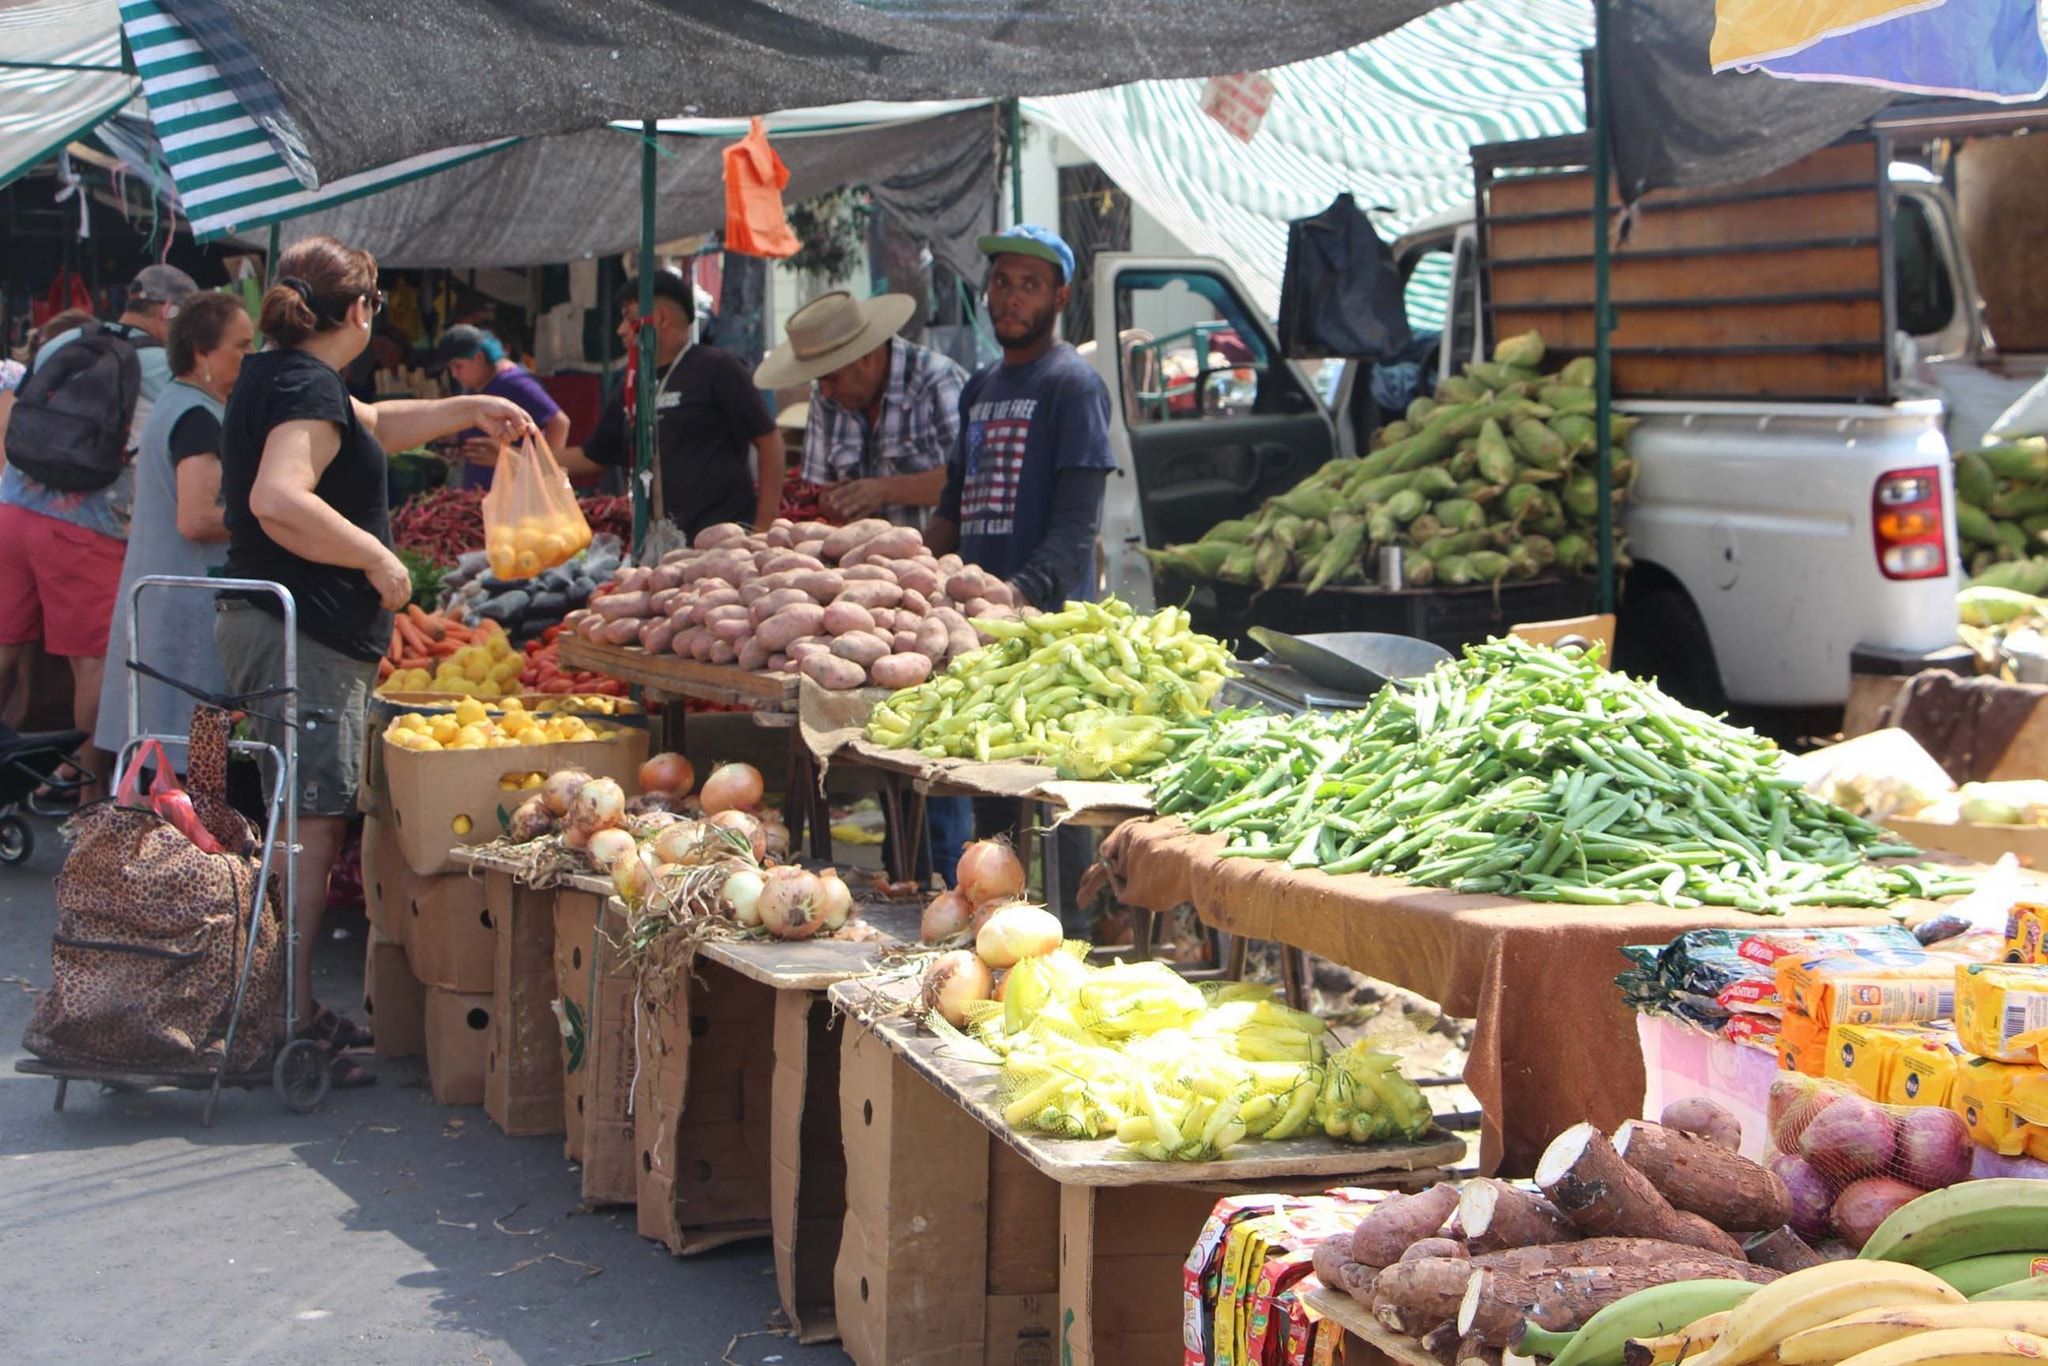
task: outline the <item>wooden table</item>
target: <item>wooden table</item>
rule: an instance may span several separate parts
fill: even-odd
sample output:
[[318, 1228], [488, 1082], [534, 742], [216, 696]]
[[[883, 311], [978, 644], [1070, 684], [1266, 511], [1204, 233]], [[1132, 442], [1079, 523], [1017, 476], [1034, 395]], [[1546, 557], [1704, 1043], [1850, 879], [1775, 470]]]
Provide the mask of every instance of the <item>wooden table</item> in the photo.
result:
[[[1028, 1358], [1087, 1364], [1171, 1361], [1181, 1344], [1181, 1267], [1220, 1193], [1340, 1184], [1415, 1187], [1435, 1181], [1466, 1153], [1463, 1142], [1438, 1130], [1413, 1143], [1355, 1146], [1313, 1136], [1276, 1143], [1246, 1142], [1215, 1163], [1158, 1164], [1122, 1154], [1113, 1140], [1064, 1140], [1014, 1131], [1001, 1117], [995, 1068], [948, 1055], [942, 1042], [902, 1016], [857, 1024], [865, 1006], [905, 996], [911, 985], [901, 977], [843, 981], [826, 994], [848, 1018], [841, 1058], [840, 1100], [848, 1173], [846, 1222], [835, 1282], [841, 1337], [857, 1363]], [[1042, 1339], [1043, 1357], [1026, 1357], [1024, 1345]]]
[[1343, 1357], [1346, 1366], [1375, 1366], [1384, 1361], [1403, 1366], [1441, 1366], [1440, 1362], [1423, 1348], [1417, 1339], [1390, 1331], [1378, 1321], [1369, 1309], [1348, 1295], [1325, 1287], [1319, 1287], [1307, 1292], [1303, 1299], [1313, 1315], [1339, 1325], [1346, 1335]]
[[785, 821], [791, 833], [792, 848], [801, 846], [808, 832], [810, 856], [823, 860], [831, 859], [830, 817], [815, 762], [795, 731], [799, 677], [792, 673], [742, 670], [732, 665], [716, 665], [669, 654], [653, 654], [637, 647], [603, 644], [565, 633], [559, 643], [564, 667], [602, 673], [667, 698], [693, 699], [744, 708], [756, 725], [789, 731]]

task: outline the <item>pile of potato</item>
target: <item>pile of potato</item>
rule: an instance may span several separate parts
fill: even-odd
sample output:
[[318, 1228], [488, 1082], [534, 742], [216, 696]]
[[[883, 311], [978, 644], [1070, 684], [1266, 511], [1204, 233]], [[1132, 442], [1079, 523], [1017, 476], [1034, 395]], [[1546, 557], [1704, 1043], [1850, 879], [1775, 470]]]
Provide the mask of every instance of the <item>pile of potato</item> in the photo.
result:
[[765, 534], [731, 523], [705, 529], [691, 548], [670, 553], [656, 566], [627, 569], [585, 609], [568, 617], [570, 628], [586, 639], [752, 670], [799, 671], [828, 689], [850, 690], [871, 684], [893, 689], [917, 685], [950, 660], [981, 646], [972, 619], [1015, 619], [1019, 613], [1009, 585], [951, 555], [933, 557], [917, 530], [870, 518], [842, 527], [778, 519]]

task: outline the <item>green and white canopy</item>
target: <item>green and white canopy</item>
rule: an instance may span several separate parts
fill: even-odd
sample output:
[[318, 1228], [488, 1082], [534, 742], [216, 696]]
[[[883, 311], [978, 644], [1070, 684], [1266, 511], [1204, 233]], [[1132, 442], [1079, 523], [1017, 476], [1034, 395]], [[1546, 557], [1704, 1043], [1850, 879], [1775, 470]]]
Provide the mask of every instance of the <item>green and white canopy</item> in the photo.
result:
[[114, 20], [114, 0], [31, 0], [27, 3], [0, 4], [0, 58], [11, 65], [0, 67], [0, 186], [4, 186], [118, 110], [137, 90], [135, 78], [121, 70], [120, 32]]

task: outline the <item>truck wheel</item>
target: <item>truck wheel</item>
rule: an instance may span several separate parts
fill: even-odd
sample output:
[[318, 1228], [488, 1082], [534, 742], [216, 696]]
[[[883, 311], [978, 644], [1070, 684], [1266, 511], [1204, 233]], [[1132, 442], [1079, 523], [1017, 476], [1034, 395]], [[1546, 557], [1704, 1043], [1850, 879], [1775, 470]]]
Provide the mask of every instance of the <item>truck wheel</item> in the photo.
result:
[[1728, 703], [1705, 624], [1689, 595], [1675, 585], [1630, 590], [1617, 629], [1615, 667], [1627, 673], [1656, 679], [1665, 693], [1692, 707], [1712, 714], [1726, 711]]

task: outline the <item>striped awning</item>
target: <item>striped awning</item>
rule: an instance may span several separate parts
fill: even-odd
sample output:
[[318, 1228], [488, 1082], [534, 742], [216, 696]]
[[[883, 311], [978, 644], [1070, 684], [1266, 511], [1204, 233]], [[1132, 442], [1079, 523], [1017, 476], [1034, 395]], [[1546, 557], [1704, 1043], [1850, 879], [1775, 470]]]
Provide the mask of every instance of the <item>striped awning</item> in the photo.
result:
[[152, 122], [180, 204], [198, 241], [256, 228], [369, 195], [509, 147], [516, 138], [422, 155], [313, 188], [302, 181], [196, 42], [157, 0], [120, 0], [120, 22], [133, 52]]
[[[1268, 312], [1277, 312], [1288, 221], [1315, 213], [1346, 190], [1369, 210], [1388, 241], [1472, 194], [1471, 144], [1576, 132], [1584, 128], [1580, 52], [1593, 41], [1589, 0], [1462, 0], [1347, 51], [1269, 71], [1276, 95], [1254, 139], [1242, 143], [1199, 109], [1202, 81], [1155, 81], [1024, 102], [1027, 115], [1071, 139], [1141, 206], [1192, 250], [1227, 261]], [[1444, 314], [1447, 261], [1410, 282], [1410, 317], [1429, 326]]]
[[0, 6], [0, 59], [18, 64], [0, 68], [0, 187], [7, 184], [119, 109], [136, 91], [135, 77], [123, 72], [119, 33], [114, 21], [114, 0], [34, 0]]

